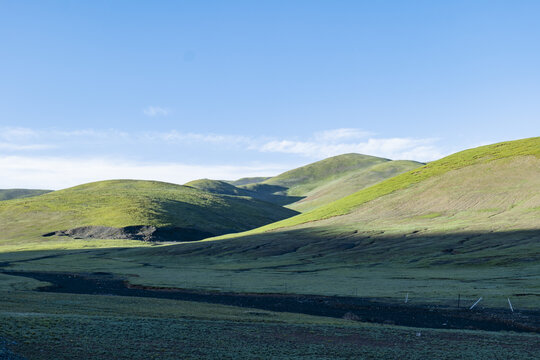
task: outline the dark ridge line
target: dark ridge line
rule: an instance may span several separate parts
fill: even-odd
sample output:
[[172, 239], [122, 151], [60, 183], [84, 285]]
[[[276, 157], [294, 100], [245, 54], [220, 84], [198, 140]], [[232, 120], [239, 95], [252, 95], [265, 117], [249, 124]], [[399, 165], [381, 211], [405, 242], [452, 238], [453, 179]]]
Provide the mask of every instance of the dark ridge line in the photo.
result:
[[54, 284], [37, 289], [43, 292], [101, 295], [113, 295], [158, 298], [210, 303], [280, 312], [287, 312], [346, 319], [364, 322], [424, 328], [525, 332], [540, 333], [540, 311], [521, 311], [514, 313], [500, 309], [479, 310], [471, 311], [463, 308], [457, 309], [386, 303], [376, 299], [352, 297], [312, 295], [285, 294], [238, 293], [168, 288], [148, 287], [130, 284], [125, 279], [119, 278], [109, 273], [64, 273], [42, 272], [2, 271], [4, 274], [27, 277]]

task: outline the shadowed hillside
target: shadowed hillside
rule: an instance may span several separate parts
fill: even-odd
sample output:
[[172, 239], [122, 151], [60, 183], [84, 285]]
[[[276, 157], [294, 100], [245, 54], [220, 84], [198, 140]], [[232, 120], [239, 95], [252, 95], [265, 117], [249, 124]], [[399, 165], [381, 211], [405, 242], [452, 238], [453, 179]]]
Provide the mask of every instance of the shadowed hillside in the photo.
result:
[[204, 191], [216, 194], [240, 196], [249, 197], [281, 206], [289, 204], [302, 199], [302, 197], [289, 196], [279, 193], [286, 188], [261, 184], [250, 184], [244, 187], [237, 187], [227, 182], [217, 180], [201, 179], [184, 184], [188, 186]]

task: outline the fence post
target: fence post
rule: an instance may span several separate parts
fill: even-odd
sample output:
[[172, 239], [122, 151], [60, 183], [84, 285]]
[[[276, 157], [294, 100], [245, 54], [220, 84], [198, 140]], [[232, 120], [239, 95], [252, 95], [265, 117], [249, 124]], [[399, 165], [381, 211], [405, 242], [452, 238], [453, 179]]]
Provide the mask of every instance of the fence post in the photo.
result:
[[469, 310], [471, 310], [483, 299], [481, 296], [470, 308]]
[[513, 313], [514, 311], [513, 307], [509, 298], [508, 296], [507, 298], [508, 302], [511, 312]]

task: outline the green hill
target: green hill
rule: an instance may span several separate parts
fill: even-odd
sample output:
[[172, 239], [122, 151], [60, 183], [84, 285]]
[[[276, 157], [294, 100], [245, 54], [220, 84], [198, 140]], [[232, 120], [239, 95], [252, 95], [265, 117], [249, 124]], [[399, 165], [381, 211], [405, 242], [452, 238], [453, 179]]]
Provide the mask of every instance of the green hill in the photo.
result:
[[[73, 250], [38, 252], [25, 251], [6, 253], [0, 260], [9, 261], [19, 258], [16, 268], [31, 271], [100, 272], [105, 271], [121, 275], [137, 285], [233, 292], [315, 294], [368, 297], [402, 303], [407, 293], [417, 305], [455, 307], [457, 298], [469, 306], [482, 295], [482, 306], [497, 308], [501, 313], [508, 310], [508, 297], [518, 309], [536, 309], [540, 292], [538, 277], [540, 268], [540, 137], [480, 147], [460, 152], [384, 181], [309, 212], [249, 231], [183, 244], [125, 249]], [[8, 201], [3, 204], [23, 204], [0, 213], [2, 236], [8, 236], [14, 225], [24, 228], [25, 218], [35, 222], [38, 215], [32, 202], [56, 194], [52, 193], [35, 198]], [[164, 219], [161, 202], [144, 197], [145, 201], [137, 201], [132, 211], [149, 218]], [[52, 212], [40, 210], [46, 215], [41, 221], [40, 230], [52, 223], [51, 229], [64, 229]], [[207, 194], [210, 207], [214, 198], [250, 199], [211, 194], [187, 187], [179, 187], [191, 192]], [[220, 219], [201, 209], [200, 222]], [[118, 214], [133, 215], [124, 208], [132, 203], [135, 194], [130, 201], [118, 207]], [[74, 206], [72, 196], [68, 207], [86, 214], [84, 206]], [[110, 197], [125, 191], [112, 187]], [[277, 191], [280, 185], [259, 184]], [[106, 213], [110, 220], [113, 212], [109, 204]], [[133, 194], [146, 192], [139, 187]], [[100, 211], [91, 210], [94, 217]]]
[[303, 198], [299, 197], [289, 196], [281, 194], [278, 188], [274, 186], [255, 184], [251, 184], [241, 187], [237, 187], [227, 182], [217, 180], [201, 179], [186, 183], [185, 186], [189, 186], [204, 191], [216, 194], [240, 196], [249, 197], [281, 206], [292, 203]]
[[[526, 227], [539, 226], [538, 213], [540, 206], [540, 137], [495, 144], [462, 151], [400, 175], [396, 176], [314, 210], [256, 230], [260, 232], [279, 228], [295, 226], [349, 214], [341, 223], [366, 222], [376, 221], [395, 225], [396, 219], [421, 221], [440, 222], [445, 218], [447, 226], [460, 227], [460, 221], [474, 225], [480, 218], [488, 223], [496, 224], [493, 219], [510, 224], [516, 221]], [[476, 199], [474, 205], [468, 199]], [[515, 218], [519, 213], [521, 217]]]
[[50, 190], [25, 189], [0, 189], [0, 201], [21, 198], [25, 198], [34, 196], [38, 196], [52, 191]]
[[287, 207], [301, 212], [305, 212], [327, 204], [351, 194], [362, 189], [392, 177], [419, 167], [425, 164], [413, 161], [397, 160], [399, 161], [389, 161], [380, 163], [351, 172], [346, 175], [317, 187], [306, 194], [304, 198]]
[[[538, 276], [540, 269], [540, 137], [485, 146], [460, 152], [384, 181], [312, 211], [247, 232], [220, 237], [186, 245], [134, 250], [134, 256], [172, 264], [182, 261], [184, 278], [170, 282], [169, 278], [155, 276], [139, 279], [141, 283], [169, 286], [182, 282], [182, 286], [201, 287], [221, 287], [225, 271], [232, 284], [230, 291], [273, 292], [292, 290], [296, 293], [339, 295], [349, 296], [358, 290], [361, 296], [385, 297], [401, 302], [408, 292], [417, 302], [454, 306], [458, 293], [470, 305], [482, 295], [485, 306], [505, 308], [508, 296], [521, 307], [536, 308], [540, 291]], [[205, 276], [196, 277], [202, 260], [213, 264], [205, 269]]]
[[270, 178], [271, 177], [246, 177], [237, 180], [231, 181], [226, 181], [229, 183], [235, 186], [239, 186], [244, 185], [259, 183], [266, 180]]
[[231, 195], [236, 196], [253, 196], [252, 192], [235, 186], [227, 182], [218, 180], [204, 179], [200, 179], [189, 182], [184, 185], [215, 194]]
[[4, 201], [0, 203], [0, 241], [25, 239], [29, 236], [54, 235], [66, 235], [85, 238], [123, 238], [171, 240], [194, 240], [209, 236], [245, 230], [266, 224], [294, 215], [294, 211], [271, 204], [248, 198], [214, 194], [186, 186], [153, 181], [114, 180], [86, 184], [36, 197]]
[[260, 181], [253, 181], [238, 187], [251, 191], [250, 196], [281, 205], [285, 205], [289, 208], [302, 212], [311, 210], [353, 193], [365, 187], [401, 173], [423, 165], [413, 161], [397, 161], [365, 155], [350, 153], [329, 158], [288, 171], [277, 176]]
[[278, 186], [286, 188], [285, 193], [292, 196], [304, 196], [312, 190], [332, 180], [336, 179], [354, 171], [372, 166], [381, 163], [389, 161], [390, 160], [371, 156], [351, 153], [332, 157], [295, 169], [291, 170], [272, 178], [265, 180], [261, 184]]

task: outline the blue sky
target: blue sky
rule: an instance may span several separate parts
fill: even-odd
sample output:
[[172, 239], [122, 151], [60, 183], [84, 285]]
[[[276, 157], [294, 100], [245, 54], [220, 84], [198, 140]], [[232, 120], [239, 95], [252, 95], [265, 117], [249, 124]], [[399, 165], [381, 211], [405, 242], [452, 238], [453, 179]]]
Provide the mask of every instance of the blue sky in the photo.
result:
[[357, 152], [397, 159], [433, 160], [450, 153], [478, 145], [540, 135], [540, 26], [537, 19], [540, 9], [539, 1], [315, 1], [0, 1], [0, 188], [24, 187], [57, 189], [89, 181], [114, 178], [154, 179], [182, 183], [200, 177], [231, 179], [244, 176], [269, 175], [340, 153]]

